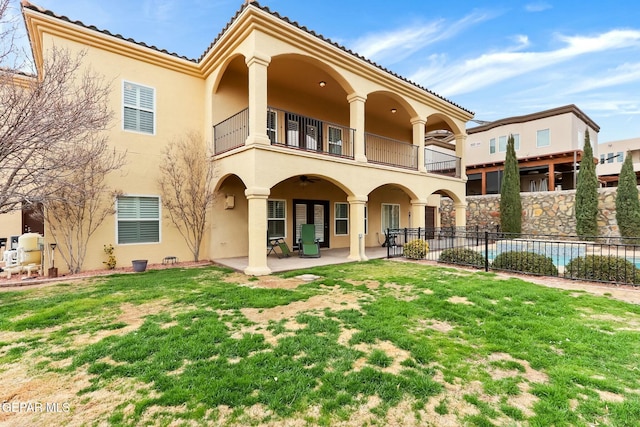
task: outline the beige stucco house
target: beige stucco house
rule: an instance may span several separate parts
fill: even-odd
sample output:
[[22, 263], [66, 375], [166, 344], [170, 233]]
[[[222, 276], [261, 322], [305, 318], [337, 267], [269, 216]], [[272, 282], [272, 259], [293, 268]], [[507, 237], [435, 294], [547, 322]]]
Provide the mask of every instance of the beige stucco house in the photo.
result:
[[621, 169], [626, 156], [631, 156], [634, 170], [639, 180], [640, 178], [640, 138], [631, 138], [622, 140], [612, 141], [600, 144], [599, 149], [599, 162], [597, 166], [597, 171], [598, 177], [602, 185], [609, 187], [617, 186]]
[[[282, 237], [295, 248], [302, 224], [313, 223], [322, 248], [348, 248], [349, 260], [367, 260], [366, 248], [382, 244], [385, 227], [422, 227], [443, 194], [455, 201], [457, 225], [465, 225], [465, 126], [473, 113], [405, 79], [252, 1], [243, 6], [200, 58], [192, 60], [60, 16], [24, 2], [23, 13], [37, 65], [41, 64], [51, 46], [63, 46], [73, 51], [86, 51], [85, 65], [101, 72], [112, 85], [111, 105], [117, 119], [109, 133], [110, 144], [127, 154], [127, 165], [110, 180], [124, 195], [113, 202], [117, 213], [103, 224], [92, 240], [85, 268], [101, 268], [103, 244], [114, 244], [119, 265], [128, 265], [132, 259], [145, 258], [157, 263], [170, 254], [186, 261], [191, 255], [181, 237], [163, 213], [157, 182], [162, 151], [172, 139], [196, 130], [209, 142], [216, 170], [215, 187], [219, 196], [210, 214], [210, 225], [201, 258], [248, 257], [247, 275], [268, 275], [266, 237]], [[439, 129], [454, 135], [455, 160], [441, 167], [425, 161], [425, 134]]]
[[469, 159], [466, 170], [468, 178], [468, 195], [493, 194], [500, 193], [501, 178], [506, 154], [507, 140], [510, 134], [514, 136], [514, 143], [521, 173], [521, 191], [548, 191], [573, 189], [576, 185], [577, 167], [582, 157], [585, 134], [588, 130], [594, 157], [598, 157], [598, 138], [599, 126], [574, 104], [520, 116], [508, 117], [467, 129], [468, 134], [466, 151]]

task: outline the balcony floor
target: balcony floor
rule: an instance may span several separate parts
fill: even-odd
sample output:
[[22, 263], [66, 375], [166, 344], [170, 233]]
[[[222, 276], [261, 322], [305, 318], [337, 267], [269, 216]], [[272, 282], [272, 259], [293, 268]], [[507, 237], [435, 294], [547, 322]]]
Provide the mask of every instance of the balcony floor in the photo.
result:
[[[296, 251], [292, 251], [292, 256], [288, 258], [277, 258], [275, 254], [270, 254], [267, 258], [267, 264], [273, 273], [282, 272], [319, 266], [329, 265], [353, 262], [347, 258], [349, 254], [349, 248], [339, 248], [335, 249], [321, 249], [321, 258], [299, 258]], [[242, 272], [248, 267], [248, 257], [236, 257], [230, 258], [213, 259], [214, 263]], [[384, 258], [388, 255], [385, 247], [375, 246], [377, 247], [367, 247], [365, 252], [368, 259], [375, 259]]]

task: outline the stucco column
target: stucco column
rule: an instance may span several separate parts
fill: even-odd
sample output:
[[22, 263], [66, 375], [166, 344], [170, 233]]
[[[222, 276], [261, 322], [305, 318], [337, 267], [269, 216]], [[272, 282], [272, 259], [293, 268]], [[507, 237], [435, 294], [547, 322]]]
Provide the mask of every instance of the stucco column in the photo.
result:
[[460, 157], [460, 176], [463, 180], [467, 181], [466, 170], [466, 164], [467, 164], [465, 156], [466, 148], [466, 144], [467, 134], [459, 134], [455, 136], [456, 142], [456, 157]]
[[248, 201], [248, 235], [249, 239], [248, 252], [248, 266], [244, 271], [245, 274], [254, 276], [267, 275], [271, 273], [270, 269], [267, 265], [267, 253], [266, 249], [267, 229], [267, 199], [270, 193], [270, 189], [257, 187], [252, 187], [245, 190], [245, 194]]
[[267, 132], [267, 68], [270, 62], [271, 58], [268, 56], [255, 53], [254, 56], [247, 58], [246, 62], [248, 69], [248, 82], [249, 128], [249, 135], [245, 144], [247, 145], [258, 144], [269, 145], [270, 141]]
[[355, 129], [354, 142], [354, 160], [361, 162], [368, 162], [365, 153], [365, 106], [366, 96], [356, 94], [352, 94], [347, 97], [347, 99], [350, 105], [350, 128]]
[[413, 127], [413, 144], [418, 146], [418, 171], [426, 172], [425, 159], [425, 130], [426, 120], [419, 118], [414, 118], [410, 121]]
[[365, 254], [365, 206], [368, 200], [368, 196], [351, 196], [346, 199], [349, 203], [349, 214], [350, 252], [348, 259], [356, 261], [364, 261], [368, 260]]
[[414, 228], [420, 227], [421, 228], [425, 228], [426, 216], [426, 209], [427, 201], [425, 200], [413, 199], [415, 200], [411, 200], [411, 205], [412, 223], [411, 227]]
[[465, 227], [466, 225], [466, 215], [467, 203], [465, 202], [457, 202], [459, 203], [454, 203], [455, 211], [455, 226], [458, 227]]
[[549, 178], [548, 183], [549, 181], [548, 191], [555, 191], [555, 164], [553, 163], [549, 163], [549, 169], [548, 167], [549, 174]]

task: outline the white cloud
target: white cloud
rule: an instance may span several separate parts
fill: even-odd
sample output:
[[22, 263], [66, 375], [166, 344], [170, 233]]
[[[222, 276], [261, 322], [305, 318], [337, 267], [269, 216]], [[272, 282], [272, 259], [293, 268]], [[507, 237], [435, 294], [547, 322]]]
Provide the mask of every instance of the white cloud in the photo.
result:
[[168, 21], [174, 18], [175, 1], [171, 0], [145, 0], [143, 8], [146, 17], [153, 21], [158, 21], [163, 22]]
[[542, 2], [536, 2], [525, 5], [525, 10], [528, 12], [541, 12], [552, 8], [553, 7], [549, 4], [541, 1]]
[[386, 32], [369, 34], [354, 41], [352, 49], [367, 58], [386, 65], [399, 62], [427, 46], [442, 40], [451, 38], [474, 24], [490, 19], [490, 14], [474, 12], [455, 22], [450, 23], [443, 19], [439, 19], [428, 23], [418, 23]]
[[518, 47], [511, 47], [501, 52], [486, 53], [474, 58], [455, 64], [449, 64], [440, 57], [432, 57], [430, 64], [420, 69], [409, 78], [446, 96], [471, 92], [503, 81], [515, 77], [571, 60], [582, 55], [601, 52], [608, 52], [632, 46], [640, 47], [640, 31], [630, 30], [613, 30], [594, 36], [558, 36], [558, 40], [564, 45], [556, 50], [536, 52], [532, 51], [526, 52], [512, 51]]
[[582, 79], [577, 83], [571, 86], [566, 90], [565, 94], [571, 94], [590, 91], [607, 87], [617, 86], [628, 83], [636, 82], [640, 82], [640, 63], [636, 63], [630, 64], [626, 63], [612, 69], [606, 70], [603, 74], [596, 77], [591, 77]]

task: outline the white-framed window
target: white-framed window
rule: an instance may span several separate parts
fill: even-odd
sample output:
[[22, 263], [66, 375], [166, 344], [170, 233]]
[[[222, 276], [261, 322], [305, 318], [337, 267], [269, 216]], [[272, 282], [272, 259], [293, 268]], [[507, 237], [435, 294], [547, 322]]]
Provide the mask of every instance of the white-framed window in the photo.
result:
[[518, 134], [512, 134], [512, 135], [514, 139], [514, 150], [516, 151], [520, 149], [520, 135]]
[[329, 153], [338, 155], [342, 155], [342, 130], [343, 129], [331, 126], [328, 126], [328, 149]]
[[505, 136], [500, 136], [498, 139], [499, 147], [499, 151], [502, 152], [506, 152], [507, 148], [507, 137]]
[[607, 163], [613, 163], [614, 161], [614, 154], [612, 153], [607, 153]]
[[381, 221], [381, 225], [383, 233], [387, 228], [396, 229], [400, 228], [400, 204], [382, 204]]
[[125, 130], [155, 135], [155, 88], [145, 86], [127, 81], [123, 81], [123, 129]]
[[123, 244], [156, 243], [160, 243], [160, 198], [156, 196], [128, 196], [117, 196], [116, 205], [117, 227], [117, 244]]
[[496, 142], [495, 138], [492, 138], [491, 137], [489, 146], [490, 150], [490, 154], [494, 154], [496, 151]]
[[600, 164], [604, 164], [605, 162], [605, 156], [606, 155], [602, 154], [600, 156]]
[[334, 205], [334, 225], [335, 235], [349, 235], [349, 204], [342, 202], [336, 202]]
[[537, 133], [536, 145], [538, 148], [542, 147], [546, 147], [550, 145], [550, 131], [549, 129], [546, 129], [542, 130], [538, 130]]
[[272, 144], [277, 142], [277, 112], [270, 109], [267, 113], [267, 134]]
[[622, 163], [624, 160], [624, 153], [622, 152], [618, 152], [617, 155], [617, 161], [618, 163]]
[[267, 200], [267, 207], [268, 231], [268, 238], [282, 238], [286, 237], [286, 200]]

